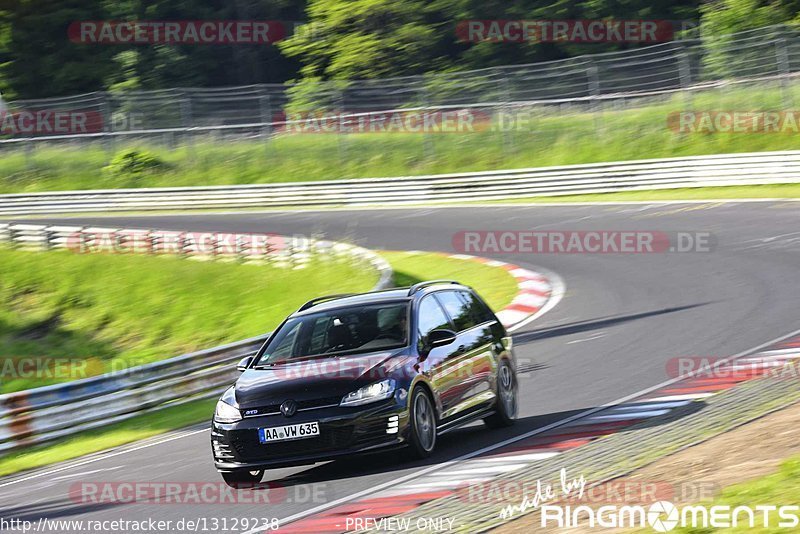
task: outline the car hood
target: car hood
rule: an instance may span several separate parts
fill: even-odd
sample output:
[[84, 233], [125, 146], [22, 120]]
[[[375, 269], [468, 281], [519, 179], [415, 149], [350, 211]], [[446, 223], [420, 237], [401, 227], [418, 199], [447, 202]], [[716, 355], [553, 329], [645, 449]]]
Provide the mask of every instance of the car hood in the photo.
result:
[[320, 399], [338, 399], [362, 385], [388, 378], [391, 372], [402, 363], [403, 358], [394, 358], [404, 352], [404, 348], [390, 351], [382, 351], [349, 356], [328, 357], [281, 363], [262, 369], [248, 369], [240, 376], [235, 386], [235, 397], [240, 409], [257, 408], [278, 404], [290, 399], [297, 401], [308, 401]]

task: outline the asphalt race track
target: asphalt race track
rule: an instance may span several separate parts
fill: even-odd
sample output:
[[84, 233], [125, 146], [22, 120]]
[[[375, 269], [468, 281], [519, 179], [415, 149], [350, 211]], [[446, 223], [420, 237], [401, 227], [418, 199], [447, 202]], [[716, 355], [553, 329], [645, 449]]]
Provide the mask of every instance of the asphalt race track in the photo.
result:
[[[148, 482], [222, 482], [212, 465], [208, 432], [197, 427], [165, 442], [127, 448], [112, 456], [99, 456], [93, 461], [47, 469], [0, 482], [0, 506], [5, 516], [36, 521], [40, 519], [139, 519], [172, 520], [204, 518], [287, 518], [377, 486], [557, 420], [575, 412], [604, 404], [667, 380], [668, 359], [683, 356], [723, 357], [743, 351], [797, 329], [800, 305], [800, 203], [769, 201], [759, 202], [492, 207], [253, 213], [210, 215], [80, 218], [86, 225], [318, 235], [355, 242], [374, 249], [453, 251], [452, 235], [465, 230], [632, 230], [712, 232], [717, 244], [712, 252], [640, 254], [481, 254], [529, 268], [543, 267], [560, 275], [567, 287], [562, 301], [547, 314], [515, 333], [516, 356], [532, 370], [521, 379], [520, 422], [513, 429], [492, 432], [477, 424], [442, 437], [433, 458], [426, 462], [399, 463], [396, 453], [268, 472], [264, 479], [288, 488], [276, 494], [277, 504], [84, 504], [69, 498], [74, 483], [93, 481]], [[307, 497], [311, 487], [317, 497]]]

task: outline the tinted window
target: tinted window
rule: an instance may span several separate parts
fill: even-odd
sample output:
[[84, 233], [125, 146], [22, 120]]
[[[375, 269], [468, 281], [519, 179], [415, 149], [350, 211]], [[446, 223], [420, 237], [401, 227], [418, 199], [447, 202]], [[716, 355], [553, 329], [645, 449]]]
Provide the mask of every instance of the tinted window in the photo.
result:
[[438, 329], [450, 329], [452, 328], [448, 319], [438, 302], [431, 296], [427, 296], [421, 300], [419, 305], [418, 320], [418, 331], [421, 342], [432, 331]]
[[325, 354], [354, 354], [400, 347], [408, 344], [407, 329], [408, 303], [391, 303], [354, 306], [295, 317], [288, 319], [271, 340], [261, 356], [257, 365], [303, 357]]
[[494, 321], [495, 318], [487, 305], [473, 294], [468, 292], [458, 292], [466, 302], [469, 308], [469, 312], [475, 324], [480, 324], [489, 321]]
[[469, 303], [461, 296], [461, 292], [449, 291], [442, 291], [435, 294], [443, 306], [454, 323], [457, 331], [462, 331], [471, 328], [477, 324], [472, 314]]

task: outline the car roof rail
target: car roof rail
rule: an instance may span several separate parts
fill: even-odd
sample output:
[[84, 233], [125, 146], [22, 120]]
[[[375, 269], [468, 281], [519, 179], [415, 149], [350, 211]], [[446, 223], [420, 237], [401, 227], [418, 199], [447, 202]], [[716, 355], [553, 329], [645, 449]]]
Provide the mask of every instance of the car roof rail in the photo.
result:
[[335, 299], [348, 297], [357, 295], [357, 293], [347, 293], [345, 294], [336, 294], [319, 297], [308, 301], [299, 308], [297, 312], [306, 310], [324, 301], [333, 300]]
[[411, 286], [408, 292], [408, 296], [412, 296], [414, 294], [418, 291], [428, 286], [438, 284], [453, 284], [460, 285], [460, 283], [456, 281], [452, 280], [430, 280], [417, 283]]

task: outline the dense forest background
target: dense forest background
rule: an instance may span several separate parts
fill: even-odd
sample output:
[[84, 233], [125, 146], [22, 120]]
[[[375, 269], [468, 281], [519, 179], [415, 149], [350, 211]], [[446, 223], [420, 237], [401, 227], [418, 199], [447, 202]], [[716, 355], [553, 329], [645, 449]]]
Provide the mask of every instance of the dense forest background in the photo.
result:
[[[698, 35], [720, 35], [771, 24], [795, 21], [800, 10], [800, 0], [715, 0], [703, 2], [691, 0], [228, 0], [1, 0], [0, 5], [0, 91], [8, 99], [48, 97], [101, 90], [152, 89], [175, 87], [204, 87], [397, 76], [450, 71], [550, 60], [635, 46], [630, 44], [611, 44], [461, 42], [456, 33], [457, 22], [469, 19], [646, 19], [688, 21]], [[285, 21], [294, 31], [290, 37], [270, 45], [105, 45], [74, 43], [68, 37], [69, 24], [85, 20], [254, 20]]]

